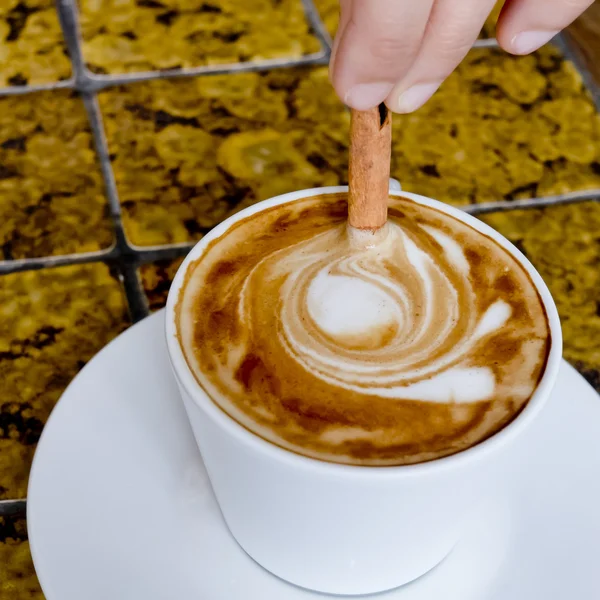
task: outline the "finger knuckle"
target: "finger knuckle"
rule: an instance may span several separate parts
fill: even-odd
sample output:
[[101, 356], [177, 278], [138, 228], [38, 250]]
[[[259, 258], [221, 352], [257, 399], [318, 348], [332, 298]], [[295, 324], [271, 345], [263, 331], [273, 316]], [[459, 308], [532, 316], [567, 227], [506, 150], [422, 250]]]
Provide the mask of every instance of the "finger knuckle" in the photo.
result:
[[385, 63], [393, 63], [402, 57], [409, 57], [414, 56], [415, 52], [413, 40], [404, 38], [401, 36], [390, 34], [384, 36], [380, 36], [374, 39], [371, 43], [369, 49], [372, 56]]
[[467, 52], [471, 47], [470, 39], [464, 35], [464, 32], [458, 28], [445, 28], [435, 34], [434, 42], [437, 47], [439, 52], [443, 55], [459, 55]]

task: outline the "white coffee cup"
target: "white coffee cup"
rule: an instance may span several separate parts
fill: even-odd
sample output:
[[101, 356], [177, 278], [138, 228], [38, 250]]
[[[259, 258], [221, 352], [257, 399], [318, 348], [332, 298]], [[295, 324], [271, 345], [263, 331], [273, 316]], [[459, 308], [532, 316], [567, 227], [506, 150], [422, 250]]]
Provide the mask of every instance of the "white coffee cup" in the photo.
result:
[[522, 264], [538, 289], [547, 314], [552, 340], [545, 373], [528, 404], [513, 422], [487, 440], [455, 455], [416, 465], [389, 467], [370, 467], [333, 464], [298, 455], [270, 443], [244, 428], [215, 405], [199, 386], [183, 355], [177, 336], [176, 308], [188, 266], [201, 257], [210, 242], [225, 233], [232, 224], [264, 209], [308, 197], [348, 191], [346, 187], [330, 187], [291, 193], [267, 200], [237, 213], [211, 231], [192, 249], [176, 275], [167, 301], [166, 332], [170, 359], [189, 419], [225, 521], [240, 546], [258, 563], [278, 577], [305, 588], [335, 594], [367, 594], [394, 588], [420, 577], [448, 555], [460, 537], [466, 519], [494, 487], [502, 487], [502, 474], [496, 460], [537, 414], [552, 390], [561, 361], [562, 339], [558, 313], [546, 285], [529, 261], [509, 242], [489, 226], [451, 206], [413, 194], [396, 191], [390, 192], [452, 215], [495, 240]]

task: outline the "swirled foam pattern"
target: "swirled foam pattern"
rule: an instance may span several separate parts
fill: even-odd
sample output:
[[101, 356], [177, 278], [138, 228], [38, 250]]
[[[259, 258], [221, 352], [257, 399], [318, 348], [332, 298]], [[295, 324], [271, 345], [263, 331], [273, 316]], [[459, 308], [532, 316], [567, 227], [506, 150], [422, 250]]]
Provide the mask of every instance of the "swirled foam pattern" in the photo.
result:
[[221, 409], [257, 435], [294, 452], [333, 462], [381, 466], [421, 462], [454, 453], [482, 441], [506, 425], [523, 409], [543, 373], [550, 344], [549, 330], [543, 304], [526, 271], [505, 249], [483, 234], [449, 215], [406, 199], [392, 197], [388, 225], [376, 244], [369, 244], [370, 234], [351, 235], [346, 226], [346, 198], [340, 195], [327, 195], [275, 207], [240, 221], [209, 245], [203, 256], [190, 267], [178, 311], [180, 337], [186, 358], [200, 385]]

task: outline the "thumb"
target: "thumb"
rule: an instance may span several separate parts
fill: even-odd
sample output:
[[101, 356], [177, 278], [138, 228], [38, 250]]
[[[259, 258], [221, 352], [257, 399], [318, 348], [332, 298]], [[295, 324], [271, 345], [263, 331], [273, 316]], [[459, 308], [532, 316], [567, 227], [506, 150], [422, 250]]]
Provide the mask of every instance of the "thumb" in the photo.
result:
[[418, 53], [434, 0], [379, 0], [375, 1], [355, 0], [342, 0], [342, 11], [340, 27], [335, 41], [331, 71], [332, 82], [340, 98], [349, 106], [358, 110], [367, 110], [384, 101], [398, 81], [408, 72]]

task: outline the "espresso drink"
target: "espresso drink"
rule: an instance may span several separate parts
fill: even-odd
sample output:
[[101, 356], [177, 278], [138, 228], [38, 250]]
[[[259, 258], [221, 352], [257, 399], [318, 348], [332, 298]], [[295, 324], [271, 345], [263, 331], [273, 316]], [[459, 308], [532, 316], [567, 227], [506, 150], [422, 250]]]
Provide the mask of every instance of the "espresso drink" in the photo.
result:
[[389, 222], [376, 241], [371, 234], [352, 235], [347, 226], [347, 196], [340, 194], [315, 197], [273, 207], [239, 221], [208, 246], [203, 256], [189, 267], [177, 313], [180, 342], [197, 381], [217, 406], [247, 429], [273, 443], [297, 453], [328, 461], [361, 465], [399, 465], [427, 461], [461, 451], [493, 435], [517, 416], [533, 393], [543, 373], [551, 341], [544, 306], [527, 272], [510, 254], [489, 237], [449, 215], [407, 199], [390, 197]]

